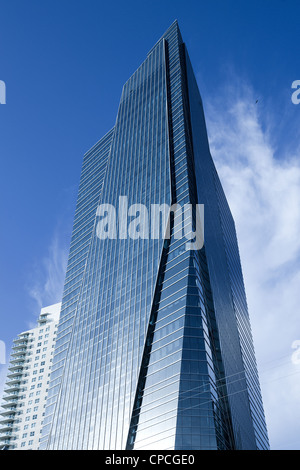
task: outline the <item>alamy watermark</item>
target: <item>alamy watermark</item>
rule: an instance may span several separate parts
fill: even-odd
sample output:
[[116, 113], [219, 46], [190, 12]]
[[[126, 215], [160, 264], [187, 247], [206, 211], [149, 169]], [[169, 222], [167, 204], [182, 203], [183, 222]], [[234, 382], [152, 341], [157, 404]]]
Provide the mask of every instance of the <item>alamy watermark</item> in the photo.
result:
[[0, 364], [6, 364], [6, 350], [4, 341], [0, 340]]
[[296, 89], [296, 91], [294, 91], [291, 97], [292, 103], [296, 105], [300, 103], [300, 80], [294, 80], [291, 87], [292, 89]]
[[171, 213], [173, 216], [173, 235], [176, 240], [184, 238], [187, 240], [185, 246], [186, 250], [198, 250], [202, 248], [204, 243], [204, 204], [184, 204], [183, 207], [179, 204], [174, 204], [170, 206], [167, 204], [151, 204], [149, 208], [140, 203], [129, 205], [127, 196], [119, 196], [117, 209], [113, 204], [100, 204], [97, 209], [97, 215], [99, 218], [96, 228], [96, 234], [99, 239], [131, 239], [135, 240], [140, 239], [170, 239], [171, 233]]
[[294, 340], [291, 346], [293, 350], [294, 348], [295, 350], [292, 355], [291, 359], [293, 364], [300, 364], [300, 340]]
[[4, 81], [0, 80], [0, 104], [6, 104], [6, 86]]

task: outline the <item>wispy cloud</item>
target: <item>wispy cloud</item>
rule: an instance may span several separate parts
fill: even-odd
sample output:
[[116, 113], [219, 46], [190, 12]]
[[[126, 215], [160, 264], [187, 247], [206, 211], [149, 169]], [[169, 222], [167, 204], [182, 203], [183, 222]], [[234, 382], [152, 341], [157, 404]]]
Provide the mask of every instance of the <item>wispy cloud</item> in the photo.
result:
[[[41, 308], [57, 303], [61, 302], [67, 262], [69, 246], [69, 236], [70, 228], [67, 223], [61, 224], [58, 223], [50, 242], [49, 247], [45, 249], [45, 254], [43, 258], [35, 262], [31, 270], [30, 276], [25, 287], [30, 297], [33, 301], [33, 305], [30, 309], [33, 315], [26, 321], [28, 330], [36, 327], [36, 320]], [[2, 397], [8, 370], [9, 351], [5, 350], [5, 364], [3, 364], [3, 354], [1, 355], [0, 366], [0, 397]]]
[[261, 379], [264, 403], [271, 444], [273, 448], [300, 449], [296, 437], [300, 430], [300, 409], [299, 405], [300, 387], [300, 365], [291, 362], [293, 340], [300, 339], [299, 316], [300, 294], [300, 178], [299, 143], [295, 141], [293, 154], [291, 142], [286, 146], [290, 151], [278, 150], [283, 147], [272, 127], [272, 110], [261, 107], [251, 86], [236, 78], [231, 77], [231, 84], [222, 88], [224, 92], [218, 93], [218, 102], [212, 98], [206, 97], [205, 107], [211, 151], [236, 223], [238, 237], [251, 321]]
[[[67, 264], [68, 250], [67, 242], [70, 240], [64, 236], [64, 232], [57, 228], [54, 233], [49, 246], [45, 255], [33, 268], [30, 281], [27, 286], [30, 297], [34, 300], [36, 306], [39, 310], [43, 307], [56, 303], [61, 302], [66, 269]], [[28, 325], [29, 328], [36, 326], [35, 322], [29, 322]]]

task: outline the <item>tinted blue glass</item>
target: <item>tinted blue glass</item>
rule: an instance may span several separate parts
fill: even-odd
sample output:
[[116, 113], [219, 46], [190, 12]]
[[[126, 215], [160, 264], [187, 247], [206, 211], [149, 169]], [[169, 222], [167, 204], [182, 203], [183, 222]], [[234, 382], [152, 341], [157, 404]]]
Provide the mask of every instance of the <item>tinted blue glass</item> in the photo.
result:
[[[82, 280], [66, 356], [64, 370], [48, 443], [49, 448], [121, 448], [125, 446], [137, 379], [157, 274], [160, 262], [163, 239], [148, 239], [100, 240], [94, 230], [91, 237], [87, 262]], [[110, 150], [109, 162], [99, 203], [118, 205], [118, 197], [124, 195], [128, 196], [128, 205], [138, 202], [150, 208], [150, 204], [163, 202], [170, 205], [170, 177], [166, 111], [166, 87], [164, 42], [160, 41], [142, 65], [124, 86]]]
[[[267, 449], [268, 442], [234, 224], [228, 205], [210, 155], [200, 94], [176, 21], [152, 49], [141, 66], [124, 85], [115, 127], [84, 158], [64, 292], [62, 311], [52, 373], [41, 448], [54, 449]], [[97, 205], [103, 202], [118, 207], [119, 196], [127, 196], [129, 205], [139, 202], [149, 208], [151, 204], [188, 204], [205, 203], [205, 246], [199, 251], [186, 251], [185, 242], [176, 238], [178, 227], [171, 221], [171, 240], [145, 238], [100, 240], [97, 236]]]
[[187, 75], [192, 136], [198, 199], [205, 205], [205, 248], [216, 321], [220, 342], [224, 372], [227, 377], [226, 384], [235, 444], [236, 448], [249, 449], [265, 449], [269, 447], [253, 344], [237, 241], [234, 222], [210, 153], [207, 138], [202, 102], [190, 62], [186, 52]]
[[95, 222], [95, 213], [103, 185], [113, 132], [113, 130], [108, 133], [89, 151], [84, 156], [75, 214], [67, 269], [59, 324], [51, 377], [45, 414], [43, 431], [40, 448], [46, 447], [53, 414], [59, 391], [61, 378], [69, 343], [71, 336], [74, 316], [76, 311], [83, 274], [85, 270], [91, 237]]

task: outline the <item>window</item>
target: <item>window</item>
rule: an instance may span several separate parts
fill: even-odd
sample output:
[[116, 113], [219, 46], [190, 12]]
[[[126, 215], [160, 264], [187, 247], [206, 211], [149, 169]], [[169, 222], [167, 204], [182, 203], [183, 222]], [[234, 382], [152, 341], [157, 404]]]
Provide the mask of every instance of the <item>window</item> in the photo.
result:
[[33, 421], [34, 420], [37, 419], [37, 415], [36, 414], [32, 416]]
[[25, 447], [26, 443], [27, 442], [22, 442], [21, 445], [21, 447]]
[[35, 432], [33, 431], [29, 433], [31, 434], [30, 435], [31, 437], [35, 435]]
[[26, 438], [27, 437], [27, 433], [25, 433], [22, 435], [22, 439]]

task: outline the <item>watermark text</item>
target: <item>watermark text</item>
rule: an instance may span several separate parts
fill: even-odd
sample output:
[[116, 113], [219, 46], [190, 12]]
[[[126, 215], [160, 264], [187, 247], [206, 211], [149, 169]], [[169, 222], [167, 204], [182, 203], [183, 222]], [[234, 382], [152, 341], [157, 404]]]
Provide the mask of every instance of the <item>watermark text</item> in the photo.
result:
[[6, 86], [4, 81], [0, 80], [0, 104], [6, 104]]
[[291, 359], [293, 364], [300, 364], [300, 340], [294, 340], [291, 346], [293, 350], [294, 348], [295, 350], [292, 355]]
[[0, 364], [6, 364], [6, 350], [4, 341], [0, 340]]
[[292, 89], [296, 89], [297, 90], [293, 92], [291, 98], [293, 104], [298, 105], [300, 102], [300, 80], [294, 80], [291, 87]]
[[196, 204], [193, 208], [193, 204], [184, 204], [183, 207], [179, 204], [174, 204], [170, 206], [167, 204], [151, 204], [149, 209], [143, 204], [133, 204], [129, 206], [127, 196], [119, 196], [117, 208], [110, 204], [100, 204], [97, 209], [97, 215], [99, 218], [96, 228], [96, 234], [98, 238], [102, 240], [109, 239], [157, 239], [161, 238], [166, 239], [170, 239], [171, 235], [171, 215], [173, 222], [173, 237], [177, 240], [184, 238], [187, 240], [185, 246], [187, 250], [198, 250], [202, 248], [204, 243], [204, 204]]

